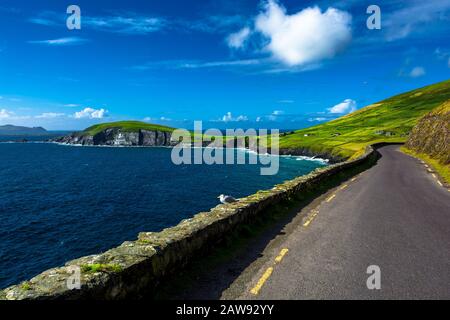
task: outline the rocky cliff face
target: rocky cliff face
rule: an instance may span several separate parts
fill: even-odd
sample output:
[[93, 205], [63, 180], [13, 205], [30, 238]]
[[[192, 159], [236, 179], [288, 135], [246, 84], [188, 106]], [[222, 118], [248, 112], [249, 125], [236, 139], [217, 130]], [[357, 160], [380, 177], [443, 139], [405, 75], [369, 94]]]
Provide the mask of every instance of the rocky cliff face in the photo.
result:
[[409, 149], [419, 153], [423, 153], [429, 155], [431, 158], [436, 159], [443, 164], [450, 164], [450, 100], [423, 117], [413, 129], [405, 146]]
[[73, 133], [67, 136], [62, 137], [52, 140], [55, 142], [66, 144], [82, 145], [89, 146], [168, 146], [175, 145], [171, 140], [172, 133], [168, 132], [158, 131], [141, 130], [132, 132], [124, 131], [119, 128], [110, 128], [93, 135], [78, 133]]
[[284, 148], [279, 150], [279, 154], [282, 155], [302, 156], [311, 157], [317, 158], [328, 159], [330, 163], [337, 163], [342, 162], [346, 160], [345, 158], [334, 155], [329, 152], [324, 151], [320, 152], [316, 152], [311, 150], [307, 148]]

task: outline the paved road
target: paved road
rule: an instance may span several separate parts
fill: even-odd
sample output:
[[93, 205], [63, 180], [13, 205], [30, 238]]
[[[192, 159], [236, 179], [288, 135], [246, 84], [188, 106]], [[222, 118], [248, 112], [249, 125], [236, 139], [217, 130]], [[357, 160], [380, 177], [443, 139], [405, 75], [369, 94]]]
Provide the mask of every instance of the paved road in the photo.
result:
[[[379, 150], [382, 156], [377, 165], [327, 194], [302, 218], [300, 223], [290, 229], [282, 239], [268, 247], [263, 254], [265, 263], [254, 263], [236, 279], [222, 298], [263, 299], [383, 299], [450, 298], [450, 192], [439, 184], [420, 161], [398, 151], [398, 146], [387, 146]], [[369, 265], [378, 265], [381, 271], [381, 290], [368, 290], [366, 283], [369, 276], [366, 272]]]

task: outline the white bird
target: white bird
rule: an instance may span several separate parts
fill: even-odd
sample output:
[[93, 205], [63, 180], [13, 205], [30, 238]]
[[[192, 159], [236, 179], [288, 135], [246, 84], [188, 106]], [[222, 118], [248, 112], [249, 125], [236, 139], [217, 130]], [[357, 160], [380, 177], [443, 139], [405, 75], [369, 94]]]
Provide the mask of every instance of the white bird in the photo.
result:
[[237, 200], [231, 196], [227, 195], [224, 195], [222, 194], [217, 198], [221, 200], [219, 201], [224, 204], [233, 203], [237, 202], [239, 200]]

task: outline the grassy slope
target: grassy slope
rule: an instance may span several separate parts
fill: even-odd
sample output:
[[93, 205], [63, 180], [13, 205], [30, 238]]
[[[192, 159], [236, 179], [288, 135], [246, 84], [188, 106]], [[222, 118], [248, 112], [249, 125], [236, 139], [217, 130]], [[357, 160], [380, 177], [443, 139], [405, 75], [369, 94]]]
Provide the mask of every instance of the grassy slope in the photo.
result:
[[[375, 104], [366, 107], [348, 115], [327, 123], [321, 124], [310, 128], [299, 130], [292, 134], [280, 138], [280, 148], [298, 148], [305, 147], [313, 151], [326, 151], [332, 154], [347, 158], [356, 157], [363, 152], [366, 146], [378, 142], [405, 142], [408, 134], [422, 116], [450, 98], [450, 80], [442, 82], [392, 97]], [[378, 131], [392, 132], [396, 134], [390, 137], [375, 133]]]
[[159, 125], [144, 123], [146, 122], [134, 121], [121, 121], [117, 122], [105, 123], [95, 125], [88, 128], [81, 132], [81, 134], [85, 134], [94, 135], [106, 129], [111, 128], [120, 128], [124, 131], [131, 132], [135, 132], [140, 129], [149, 130], [155, 130], [167, 132], [173, 132], [174, 128]]

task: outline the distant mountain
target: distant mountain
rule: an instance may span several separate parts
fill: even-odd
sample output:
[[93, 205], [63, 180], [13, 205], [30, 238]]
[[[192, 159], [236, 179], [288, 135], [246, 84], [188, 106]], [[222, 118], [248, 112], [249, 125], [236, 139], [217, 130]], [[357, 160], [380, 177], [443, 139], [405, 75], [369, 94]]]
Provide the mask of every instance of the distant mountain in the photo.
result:
[[4, 126], [0, 126], [0, 135], [6, 136], [10, 136], [39, 135], [46, 135], [50, 133], [42, 127], [32, 127], [34, 128], [20, 126], [8, 125], [2, 125]]

